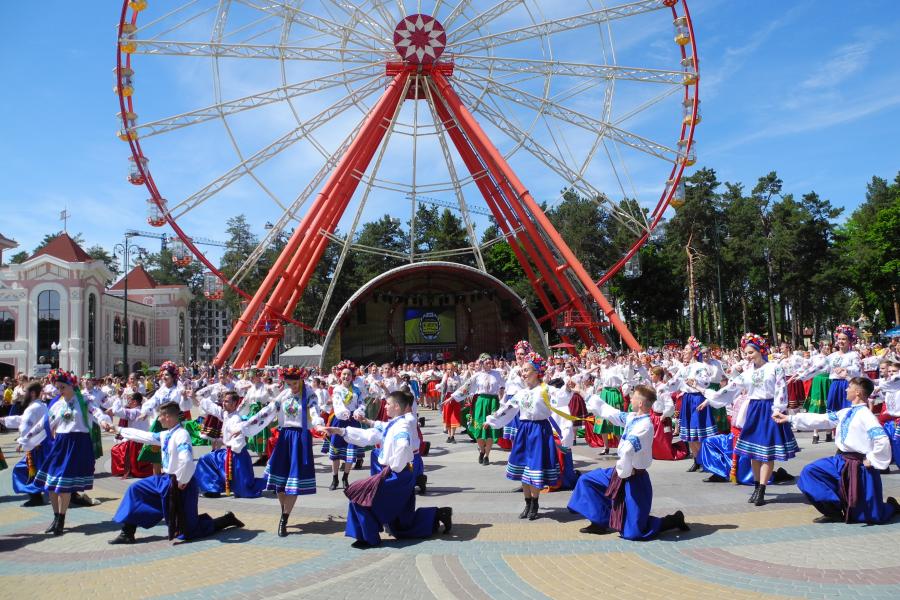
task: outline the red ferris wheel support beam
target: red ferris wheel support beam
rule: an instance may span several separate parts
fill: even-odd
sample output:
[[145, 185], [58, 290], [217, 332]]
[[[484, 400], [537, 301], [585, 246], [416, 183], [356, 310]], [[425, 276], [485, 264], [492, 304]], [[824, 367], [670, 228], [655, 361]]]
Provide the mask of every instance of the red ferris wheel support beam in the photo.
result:
[[[525, 227], [510, 209], [509, 200], [505, 198], [499, 185], [493, 178], [493, 172], [474, 149], [450, 112], [438, 90], [435, 88], [435, 106], [437, 113], [473, 179], [505, 236], [513, 241], [510, 246], [543, 306], [548, 313], [554, 310], [554, 304], [549, 298], [543, 288], [544, 283], [559, 302], [568, 297], [560, 289], [551, 270], [546, 267], [540, 259], [540, 253], [534, 246]], [[541, 278], [534, 273], [529, 256], [541, 273]], [[601, 334], [597, 341], [604, 340]]]
[[293, 306], [281, 311], [275, 306], [281, 303], [285, 308], [292, 291], [298, 290], [301, 296], [312, 270], [303, 268], [309, 265], [315, 265], [321, 257], [320, 231], [334, 221], [335, 213], [342, 213], [359, 183], [359, 178], [354, 178], [352, 173], [365, 170], [386, 130], [383, 124], [384, 117], [399, 104], [410, 70], [404, 70], [396, 75], [372, 111], [355, 139], [350, 145], [331, 177], [303, 218], [261, 285], [249, 302], [214, 360], [215, 365], [223, 365], [243, 337], [247, 338], [233, 363], [236, 368], [242, 368], [255, 358], [266, 338], [265, 325], [273, 312], [287, 314], [293, 311]]
[[[634, 337], [577, 258], [510, 167], [456, 93], [445, 76], [440, 71], [434, 70], [431, 76], [442, 96], [446, 101], [450, 110], [476, 151], [493, 172], [498, 172], [501, 185], [510, 186], [512, 194], [506, 193], [510, 206], [520, 214], [521, 222], [537, 241], [542, 241], [530, 222], [529, 216], [533, 218], [538, 226], [546, 233], [550, 241], [559, 252], [564, 262], [559, 268], [562, 283], [573, 295], [577, 307], [587, 309], [565, 277], [564, 270], [570, 270], [592, 298], [597, 303], [628, 346], [634, 350], [640, 350], [641, 346]], [[541, 256], [531, 257], [539, 261]]]

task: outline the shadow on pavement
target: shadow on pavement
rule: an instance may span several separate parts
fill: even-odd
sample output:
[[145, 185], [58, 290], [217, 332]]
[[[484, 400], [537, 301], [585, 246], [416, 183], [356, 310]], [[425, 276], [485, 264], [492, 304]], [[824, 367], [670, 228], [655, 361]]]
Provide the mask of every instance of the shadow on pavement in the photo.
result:
[[476, 489], [471, 487], [436, 487], [428, 486], [425, 496], [444, 496]]
[[341, 533], [345, 530], [346, 522], [343, 518], [338, 520], [330, 515], [325, 521], [314, 521], [300, 524], [288, 525], [289, 534], [295, 532], [291, 530], [297, 530], [297, 533], [328, 535], [337, 533]]
[[714, 524], [692, 523], [688, 518], [687, 523], [691, 527], [690, 531], [684, 532], [676, 530], [671, 530], [660, 533], [658, 539], [659, 541], [674, 542], [699, 538], [714, 534], [720, 530], [731, 530], [738, 529], [738, 526], [733, 524]]
[[381, 545], [382, 548], [403, 548], [417, 545], [423, 542], [433, 541], [454, 542], [461, 542], [475, 540], [482, 529], [492, 527], [492, 524], [487, 523], [483, 524], [454, 523], [450, 532], [446, 534], [437, 533], [428, 538], [420, 539], [384, 539]]

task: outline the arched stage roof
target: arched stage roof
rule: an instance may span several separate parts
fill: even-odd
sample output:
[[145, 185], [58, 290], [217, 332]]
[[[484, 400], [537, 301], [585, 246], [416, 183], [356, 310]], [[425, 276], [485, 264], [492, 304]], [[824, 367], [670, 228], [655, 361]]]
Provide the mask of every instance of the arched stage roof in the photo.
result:
[[378, 276], [359, 289], [340, 310], [328, 331], [323, 345], [322, 366], [331, 366], [345, 358], [359, 363], [408, 362], [417, 357], [421, 360], [473, 360], [483, 351], [493, 355], [511, 353], [516, 340], [527, 339], [538, 352], [548, 354], [547, 342], [539, 324], [522, 298], [500, 280], [475, 268], [450, 262], [423, 262], [401, 266]]

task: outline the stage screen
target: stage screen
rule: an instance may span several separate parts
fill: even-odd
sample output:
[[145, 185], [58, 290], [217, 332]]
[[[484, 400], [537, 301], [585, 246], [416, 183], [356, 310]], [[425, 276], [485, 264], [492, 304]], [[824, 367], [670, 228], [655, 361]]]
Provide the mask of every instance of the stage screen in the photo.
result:
[[455, 344], [455, 308], [449, 307], [447, 308], [405, 308], [405, 344], [409, 345], [432, 344]]

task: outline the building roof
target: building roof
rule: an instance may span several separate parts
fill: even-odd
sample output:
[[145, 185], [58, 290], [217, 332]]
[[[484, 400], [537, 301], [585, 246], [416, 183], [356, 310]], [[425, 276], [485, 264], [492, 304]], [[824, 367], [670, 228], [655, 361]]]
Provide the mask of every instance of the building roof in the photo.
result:
[[0, 234], [0, 249], [12, 249], [18, 247], [18, 243], [16, 241], [6, 237]]
[[43, 255], [47, 255], [55, 257], [66, 262], [90, 262], [95, 260], [87, 254], [67, 233], [63, 232], [53, 239], [45, 246], [33, 254], [30, 258], [34, 258]]
[[124, 277], [115, 283], [109, 290], [125, 290], [126, 279], [130, 289], [155, 289], [158, 287], [171, 287], [169, 286], [160, 286], [156, 280], [146, 271], [142, 265], [137, 265]]

